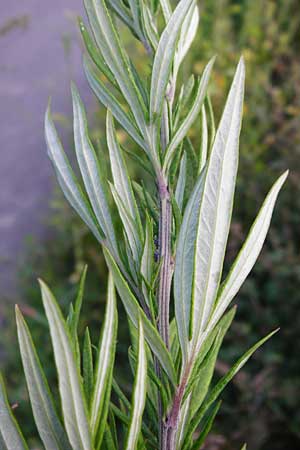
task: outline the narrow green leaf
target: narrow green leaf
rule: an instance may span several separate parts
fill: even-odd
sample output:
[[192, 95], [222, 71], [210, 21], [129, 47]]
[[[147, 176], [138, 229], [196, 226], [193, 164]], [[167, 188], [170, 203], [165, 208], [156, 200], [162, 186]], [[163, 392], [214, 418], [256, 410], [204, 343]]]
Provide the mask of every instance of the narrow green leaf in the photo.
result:
[[246, 450], [247, 448], [246, 442], [242, 447], [241, 450]]
[[192, 4], [182, 24], [180, 36], [174, 58], [174, 64], [173, 75], [176, 79], [179, 68], [191, 45], [195, 37], [199, 23], [199, 11], [196, 3]]
[[107, 2], [108, 4], [121, 20], [135, 33], [134, 24], [132, 19], [130, 16], [130, 12], [123, 2], [119, 0], [108, 0]]
[[227, 385], [231, 380], [239, 371], [246, 363], [257, 349], [261, 346], [275, 334], [279, 330], [277, 329], [269, 334], [258, 342], [247, 351], [232, 367], [220, 380], [211, 391], [205, 401], [199, 409], [193, 419], [191, 420], [190, 425], [186, 434], [182, 450], [188, 450], [188, 443], [192, 437], [198, 425], [206, 412], [210, 407], [218, 398]]
[[145, 121], [143, 101], [138, 92], [130, 66], [128, 57], [124, 49], [121, 44], [118, 34], [114, 26], [104, 0], [84, 0], [85, 7], [90, 24], [93, 31], [96, 42], [107, 64], [117, 81], [122, 93], [129, 105], [135, 118], [137, 124], [141, 131], [145, 130]]
[[198, 174], [202, 173], [201, 172], [204, 168], [207, 161], [208, 151], [208, 129], [205, 105], [202, 105], [201, 116], [201, 130], [202, 128], [201, 137], [201, 141], [200, 152], [199, 163]]
[[[144, 247], [142, 255], [141, 260], [140, 272], [147, 284], [150, 286], [153, 272], [154, 258], [154, 254], [153, 231], [153, 224], [148, 214], [146, 214], [146, 223], [145, 238]], [[145, 299], [149, 307], [150, 303], [148, 294], [148, 290], [145, 282], [143, 280], [143, 292]]]
[[134, 221], [137, 233], [142, 237], [142, 228], [140, 216], [137, 206], [124, 158], [119, 145], [117, 139], [112, 116], [110, 111], [108, 109], [106, 123], [106, 128], [107, 142], [109, 151], [111, 167], [113, 177], [114, 185], [126, 209]]
[[78, 293], [75, 302], [74, 311], [72, 315], [72, 318], [70, 326], [70, 331], [74, 345], [76, 356], [78, 363], [78, 367], [80, 367], [80, 350], [78, 338], [78, 331], [79, 319], [81, 311], [82, 304], [85, 284], [86, 277], [87, 271], [87, 265], [85, 265], [82, 272], [80, 279]]
[[170, 18], [161, 36], [155, 56], [153, 64], [151, 83], [150, 100], [150, 120], [153, 122], [155, 118], [160, 116], [166, 93], [167, 85], [169, 81], [171, 71], [172, 61], [174, 54], [182, 23], [193, 1], [194, 0], [181, 0]]
[[141, 241], [137, 232], [136, 227], [136, 223], [127, 208], [122, 199], [114, 185], [109, 183], [112, 194], [125, 230], [128, 241], [129, 246], [132, 254], [133, 260], [138, 263], [140, 259], [141, 249]]
[[178, 334], [184, 361], [186, 360], [188, 347], [189, 335], [190, 302], [192, 289], [193, 267], [192, 263], [197, 229], [197, 219], [196, 212], [199, 208], [203, 191], [204, 179], [204, 173], [201, 173], [198, 179], [193, 192], [185, 209], [181, 227], [179, 234], [176, 252], [174, 275], [174, 290], [175, 312]]
[[86, 58], [84, 58], [84, 68], [87, 79], [90, 86], [94, 93], [99, 100], [105, 107], [111, 111], [115, 118], [120, 124], [124, 129], [132, 138], [143, 150], [147, 152], [148, 148], [145, 142], [136, 127], [132, 122], [115, 96], [106, 88], [104, 84], [99, 78]]
[[92, 348], [89, 330], [87, 326], [84, 337], [82, 357], [83, 381], [85, 395], [87, 404], [90, 410], [91, 402], [94, 384], [94, 374], [93, 361]]
[[[103, 408], [105, 397], [108, 390], [110, 393], [111, 386], [108, 382], [110, 379], [111, 370], [114, 363], [117, 331], [117, 317], [116, 296], [112, 277], [109, 273], [107, 296], [107, 304], [106, 308], [105, 319], [101, 336], [100, 346], [95, 374], [95, 381], [92, 401], [90, 422], [93, 435], [96, 439], [100, 421], [106, 421], [106, 417], [103, 417]], [[96, 445], [99, 445], [98, 440]]]
[[167, 24], [172, 14], [172, 11], [171, 6], [169, 0], [159, 0], [159, 2], [161, 6], [164, 18]]
[[79, 19], [79, 26], [82, 37], [87, 51], [89, 55], [98, 68], [107, 78], [111, 82], [114, 87], [118, 89], [118, 86], [114, 77], [114, 76], [108, 67], [103, 59], [101, 54], [96, 47], [89, 33], [82, 20], [83, 19]]
[[147, 362], [142, 321], [139, 321], [139, 334], [138, 357], [138, 361], [134, 385], [131, 411], [130, 424], [126, 438], [125, 449], [128, 450], [134, 450], [137, 448], [139, 437], [141, 432], [142, 420], [146, 400], [147, 388]]
[[49, 103], [45, 118], [45, 133], [48, 149], [48, 153], [51, 161], [52, 161], [59, 183], [66, 198], [74, 209], [91, 230], [99, 242], [103, 242], [103, 236], [102, 232], [98, 227], [97, 221], [85, 196], [82, 191], [69, 163], [57, 134], [53, 121], [51, 117], [50, 105]]
[[183, 206], [184, 194], [186, 183], [186, 179], [187, 175], [186, 170], [187, 160], [186, 153], [183, 153], [183, 155], [181, 159], [179, 172], [175, 193], [175, 198], [179, 208], [182, 213], [183, 210]]
[[213, 425], [216, 416], [219, 410], [221, 405], [221, 401], [219, 401], [213, 408], [202, 429], [199, 436], [194, 442], [192, 448], [191, 446], [191, 450], [197, 450], [201, 449], [202, 446]]
[[176, 132], [173, 137], [165, 153], [164, 168], [166, 174], [170, 166], [174, 153], [176, 149], [180, 143], [184, 138], [194, 122], [198, 116], [205, 98], [208, 84], [210, 77], [211, 72], [214, 62], [215, 58], [212, 58], [207, 65], [203, 73], [201, 80], [198, 84], [196, 94], [194, 101], [187, 114]]
[[288, 172], [284, 172], [274, 184], [268, 194], [251, 228], [247, 238], [240, 251], [229, 273], [222, 286], [218, 295], [216, 310], [213, 313], [209, 328], [213, 327], [214, 325], [222, 315], [242, 285], [254, 265], [264, 243], [269, 227], [276, 200], [280, 190], [288, 175]]
[[36, 425], [40, 436], [47, 450], [67, 450], [71, 448], [64, 430], [56, 413], [51, 393], [39, 359], [28, 327], [18, 307], [16, 305], [16, 318], [20, 351], [28, 389], [31, 404]]
[[59, 385], [65, 427], [72, 447], [77, 450], [92, 450], [90, 431], [87, 418], [87, 412], [81, 382], [80, 374], [75, 359], [71, 337], [59, 307], [53, 295], [45, 283], [40, 280], [40, 284], [43, 303], [49, 325], [55, 360], [58, 375]]
[[3, 450], [28, 450], [28, 447], [24, 439], [17, 423], [15, 419], [11, 410], [7, 396], [3, 378], [0, 372], [0, 440], [1, 450], [3, 445]]
[[106, 238], [114, 252], [118, 255], [117, 243], [108, 203], [104, 177], [96, 154], [88, 135], [87, 121], [84, 107], [77, 90], [73, 83], [72, 90], [74, 125], [74, 137], [76, 154], [85, 187], [95, 214], [100, 225], [105, 234]]
[[156, 329], [148, 319], [140, 307], [136, 299], [132, 293], [127, 283], [120, 272], [113, 258], [107, 249], [104, 247], [104, 255], [107, 263], [112, 273], [116, 287], [128, 316], [136, 328], [138, 327], [139, 317], [142, 319], [143, 325], [146, 340], [147, 340], [150, 347], [153, 352], [157, 357], [173, 384], [175, 385], [176, 379], [174, 367], [170, 355]]
[[225, 335], [227, 332], [232, 322], [233, 318], [235, 314], [235, 307], [229, 313], [224, 316], [216, 328], [216, 332], [214, 341], [211, 348], [198, 368], [196, 378], [195, 386], [192, 393], [189, 409], [189, 414], [191, 418], [202, 404], [203, 401], [207, 394], [214, 373], [216, 361]]
[[193, 339], [193, 345], [197, 345], [199, 334], [205, 328], [215, 300], [217, 291], [219, 285], [230, 224], [238, 162], [238, 148], [241, 123], [243, 100], [245, 71], [243, 59], [241, 57], [227, 100], [217, 133], [207, 166], [202, 196], [199, 210], [194, 213], [198, 216], [197, 233], [195, 248], [194, 260], [190, 262], [190, 268], [193, 272], [193, 280], [191, 316], [191, 328]]

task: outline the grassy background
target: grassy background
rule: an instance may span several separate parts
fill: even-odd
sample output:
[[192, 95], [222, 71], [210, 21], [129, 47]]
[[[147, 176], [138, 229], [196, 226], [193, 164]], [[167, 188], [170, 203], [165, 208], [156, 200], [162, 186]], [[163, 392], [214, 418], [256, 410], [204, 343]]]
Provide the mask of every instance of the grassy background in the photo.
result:
[[[240, 54], [244, 54], [247, 67], [246, 95], [241, 143], [240, 167], [230, 240], [227, 255], [227, 265], [234, 258], [269, 188], [279, 174], [287, 168], [291, 171], [276, 208], [269, 236], [254, 271], [243, 287], [238, 297], [238, 314], [226, 341], [217, 368], [217, 376], [223, 373], [231, 362], [257, 339], [280, 325], [281, 331], [253, 359], [227, 390], [222, 407], [206, 449], [238, 449], [245, 440], [251, 450], [281, 450], [298, 448], [300, 443], [300, 415], [299, 410], [300, 374], [300, 362], [296, 343], [300, 333], [299, 296], [300, 278], [300, 198], [299, 191], [300, 169], [300, 59], [300, 13], [298, 0], [206, 0], [202, 2], [200, 29], [189, 56], [185, 61], [182, 76], [190, 72], [201, 73], [205, 64], [213, 54], [218, 54], [210, 92], [218, 119]], [[36, 282], [30, 273], [38, 271], [53, 288], [65, 310], [75, 295], [76, 286], [83, 263], [88, 262], [89, 272], [81, 327], [91, 325], [94, 340], [97, 340], [105, 299], [106, 271], [99, 247], [57, 192], [52, 199], [52, 213], [50, 228], [55, 230], [53, 236], [42, 248], [31, 241], [21, 265], [20, 274], [23, 304], [36, 341], [43, 350], [41, 357], [54, 387], [55, 379], [50, 345]], [[28, 436], [35, 436], [18, 356], [11, 306], [6, 306], [1, 334], [1, 350], [4, 354], [4, 368], [12, 400], [19, 403], [16, 413]], [[119, 332], [118, 363], [116, 371], [123, 384], [130, 382], [125, 375], [127, 344], [126, 329], [121, 326]], [[104, 110], [98, 108], [90, 115], [94, 142], [103, 137]], [[199, 126], [195, 126], [192, 137], [196, 146], [199, 139]], [[136, 61], [142, 71], [143, 58], [136, 52]], [[128, 47], [134, 50], [135, 42], [128, 40]], [[126, 145], [126, 137], [120, 132], [120, 137]], [[133, 165], [131, 170], [139, 178]]]

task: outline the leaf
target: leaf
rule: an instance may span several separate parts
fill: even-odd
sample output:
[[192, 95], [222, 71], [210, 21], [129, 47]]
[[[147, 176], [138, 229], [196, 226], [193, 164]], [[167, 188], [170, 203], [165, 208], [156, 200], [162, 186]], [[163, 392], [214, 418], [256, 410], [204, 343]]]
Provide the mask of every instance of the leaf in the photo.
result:
[[190, 302], [192, 290], [193, 264], [192, 265], [197, 229], [197, 214], [200, 204], [202, 195], [204, 180], [204, 172], [199, 176], [184, 213], [182, 223], [178, 238], [176, 253], [174, 275], [174, 291], [175, 313], [179, 339], [183, 357], [183, 362], [186, 360], [188, 348], [189, 334]]
[[45, 118], [45, 133], [48, 149], [49, 158], [53, 164], [59, 183], [64, 194], [69, 203], [87, 225], [99, 242], [103, 242], [103, 233], [99, 228], [95, 217], [92, 211], [87, 199], [83, 193], [69, 163], [57, 134], [53, 121], [51, 117], [50, 105], [49, 103]]
[[175, 78], [176, 78], [179, 68], [191, 45], [195, 37], [199, 23], [199, 11], [196, 3], [192, 4], [184, 20], [181, 28], [181, 32], [174, 58], [174, 68], [173, 73]]
[[80, 351], [78, 337], [78, 327], [80, 314], [82, 305], [84, 290], [85, 283], [87, 271], [87, 265], [85, 265], [80, 278], [79, 287], [76, 299], [70, 327], [70, 331], [74, 345], [76, 356], [78, 363], [78, 367], [80, 367]]
[[[106, 392], [111, 390], [111, 384], [108, 383], [112, 367], [114, 363], [117, 331], [117, 317], [116, 298], [115, 291], [111, 274], [110, 273], [108, 280], [107, 303], [106, 308], [105, 319], [102, 332], [95, 375], [95, 380], [91, 407], [90, 422], [94, 439], [96, 438], [98, 429], [100, 422], [106, 422], [106, 418], [103, 414], [103, 409]], [[96, 444], [100, 446], [98, 439]]]
[[142, 321], [139, 321], [139, 334], [138, 357], [138, 361], [134, 385], [131, 412], [130, 423], [126, 439], [125, 448], [127, 450], [136, 450], [142, 425], [142, 418], [146, 400], [147, 388], [147, 362]]
[[108, 0], [107, 2], [123, 22], [134, 32], [134, 25], [131, 17], [130, 16], [129, 11], [121, 0]]
[[94, 381], [94, 373], [93, 362], [92, 347], [89, 330], [87, 326], [84, 337], [83, 352], [82, 364], [83, 370], [83, 383], [86, 400], [86, 402], [90, 410], [90, 408], [92, 395], [93, 391]]
[[214, 341], [210, 349], [195, 374], [196, 379], [195, 385], [193, 389], [190, 403], [189, 407], [189, 411], [190, 417], [194, 417], [193, 416], [197, 410], [202, 404], [208, 391], [214, 372], [216, 363], [220, 348], [222, 344], [224, 337], [228, 330], [231, 324], [235, 314], [235, 308], [227, 313], [216, 327], [216, 331]]
[[140, 215], [137, 206], [124, 158], [117, 140], [111, 113], [107, 111], [106, 128], [107, 142], [109, 151], [111, 167], [113, 177], [114, 185], [126, 209], [134, 221], [137, 234], [141, 236], [143, 235]]
[[213, 408], [211, 413], [210, 414], [201, 431], [199, 436], [194, 442], [192, 448], [191, 446], [191, 450], [200, 450], [203, 444], [213, 425], [216, 416], [219, 410], [221, 405], [221, 401], [219, 401]]
[[148, 290], [145, 281], [150, 286], [153, 272], [154, 260], [154, 254], [153, 229], [153, 224], [148, 214], [146, 212], [146, 219], [144, 247], [142, 255], [141, 260], [140, 272], [144, 279], [143, 284], [142, 290], [148, 306], [150, 306], [149, 296], [148, 295]]
[[140, 307], [136, 299], [132, 293], [127, 283], [120, 272], [114, 260], [108, 250], [105, 247], [103, 250], [106, 261], [110, 270], [111, 270], [114, 280], [117, 289], [127, 314], [136, 328], [138, 327], [139, 317], [142, 319], [145, 337], [152, 351], [157, 357], [173, 384], [175, 385], [175, 379], [176, 379], [174, 367], [170, 355], [156, 329], [148, 319]]
[[208, 151], [208, 129], [206, 113], [205, 107], [206, 106], [202, 105], [201, 116], [201, 126], [202, 130], [201, 137], [201, 145], [200, 149], [199, 166], [198, 173], [200, 174], [201, 172], [204, 168], [207, 161]]
[[167, 24], [171, 16], [172, 12], [171, 6], [169, 0], [159, 0], [159, 2], [161, 6], [164, 18]]
[[204, 71], [200, 83], [198, 80], [198, 83], [196, 95], [192, 105], [191, 106], [188, 113], [172, 138], [171, 142], [166, 150], [164, 164], [164, 170], [166, 174], [169, 168], [175, 151], [181, 142], [184, 138], [199, 114], [202, 105], [204, 101], [211, 72], [215, 59], [216, 58], [212, 58], [207, 65]]
[[210, 407], [218, 398], [227, 385], [231, 380], [239, 371], [246, 363], [256, 350], [261, 346], [275, 334], [279, 330], [277, 329], [269, 334], [258, 342], [247, 351], [232, 367], [219, 381], [211, 391], [205, 401], [199, 409], [194, 417], [191, 421], [185, 437], [184, 444], [182, 450], [186, 450], [189, 448], [188, 443], [192, 437], [198, 425], [206, 412]]
[[0, 372], [0, 448], [4, 450], [28, 450], [28, 447], [24, 439], [17, 423], [15, 419], [11, 410], [7, 396], [3, 378]]
[[198, 216], [197, 233], [195, 248], [194, 260], [190, 262], [190, 269], [193, 273], [193, 284], [191, 302], [191, 328], [193, 343], [196, 347], [199, 335], [205, 328], [215, 300], [217, 291], [219, 285], [230, 224], [238, 162], [238, 148], [241, 123], [244, 88], [245, 69], [243, 59], [241, 58], [230, 90], [205, 173], [204, 186], [199, 209], [195, 212]]
[[42, 294], [42, 298], [44, 307], [49, 324], [51, 337], [58, 376], [60, 393], [65, 426], [71, 446], [77, 450], [92, 450], [90, 431], [87, 418], [87, 412], [85, 404], [79, 371], [75, 359], [71, 337], [58, 305], [53, 295], [47, 286], [43, 281], [39, 280]]
[[36, 425], [40, 436], [47, 450], [66, 450], [71, 448], [64, 430], [56, 413], [52, 397], [48, 384], [39, 359], [28, 327], [18, 307], [16, 305], [16, 318], [20, 351], [28, 389], [31, 404]]
[[150, 102], [150, 120], [153, 122], [155, 118], [161, 115], [163, 103], [165, 98], [167, 85], [169, 80], [173, 58], [182, 23], [193, 1], [194, 0], [181, 0], [170, 18], [161, 36], [155, 56], [153, 65], [151, 81]]
[[186, 175], [187, 177], [186, 169], [187, 161], [186, 153], [184, 153], [181, 160], [178, 179], [177, 182], [175, 193], [175, 198], [179, 208], [182, 213], [183, 210], [183, 206], [184, 194], [186, 182]]
[[106, 6], [104, 0], [84, 0], [85, 8], [96, 42], [103, 56], [106, 63], [116, 79], [121, 91], [129, 105], [135, 118], [137, 125], [141, 131], [145, 131], [145, 113], [143, 101], [135, 84], [133, 75], [130, 66], [128, 57], [121, 43]]
[[114, 76], [108, 67], [103, 59], [101, 54], [96, 47], [91, 37], [82, 20], [83, 19], [79, 19], [79, 26], [82, 37], [87, 51], [89, 55], [97, 67], [106, 77], [110, 81], [114, 87], [118, 89], [118, 85], [116, 83]]
[[217, 300], [217, 304], [210, 323], [209, 322], [209, 327], [213, 327], [214, 325], [222, 315], [232, 300], [239, 290], [254, 265], [264, 243], [269, 227], [276, 200], [280, 190], [288, 175], [288, 170], [282, 174], [272, 187], [263, 203], [258, 215], [251, 228], [247, 238], [240, 251], [227, 277], [221, 287]]
[[88, 135], [87, 122], [84, 108], [78, 92], [74, 84], [72, 84], [73, 113], [74, 119], [74, 137], [76, 154], [85, 187], [87, 191], [93, 210], [111, 248], [118, 255], [118, 250], [114, 228], [108, 204], [105, 182], [97, 156]]
[[[136, 230], [136, 224], [133, 218], [124, 204], [119, 194], [120, 191], [117, 191], [114, 185], [110, 184], [110, 188], [122, 222], [128, 241], [129, 245], [133, 258], [134, 262], [139, 262], [140, 258], [141, 250], [141, 241], [138, 234]], [[134, 268], [131, 269], [134, 270]]]
[[91, 65], [85, 57], [84, 59], [84, 70], [89, 84], [94, 93], [102, 104], [108, 109], [110, 110], [116, 119], [124, 129], [132, 138], [143, 150], [147, 152], [148, 148], [145, 142], [136, 127], [125, 112], [123, 108], [120, 104], [115, 96], [107, 89], [102, 81], [97, 76]]

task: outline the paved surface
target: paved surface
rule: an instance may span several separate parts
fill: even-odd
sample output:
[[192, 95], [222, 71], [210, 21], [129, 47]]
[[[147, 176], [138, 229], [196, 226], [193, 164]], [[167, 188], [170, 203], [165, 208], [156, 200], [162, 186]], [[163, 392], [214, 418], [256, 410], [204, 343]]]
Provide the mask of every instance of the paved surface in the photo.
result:
[[16, 270], [24, 247], [24, 241], [27, 236], [42, 237], [45, 232], [45, 223], [53, 179], [52, 169], [47, 158], [43, 132], [43, 119], [48, 96], [52, 96], [52, 109], [57, 113], [70, 115], [70, 105], [69, 83], [71, 78], [75, 80], [85, 95], [88, 90], [82, 71], [80, 41], [76, 27], [76, 16], [82, 13], [82, 0], [53, 0], [49, 1], [33, 0], [19, 1], [4, 2], [0, 8], [0, 230], [0, 302], [17, 292]]

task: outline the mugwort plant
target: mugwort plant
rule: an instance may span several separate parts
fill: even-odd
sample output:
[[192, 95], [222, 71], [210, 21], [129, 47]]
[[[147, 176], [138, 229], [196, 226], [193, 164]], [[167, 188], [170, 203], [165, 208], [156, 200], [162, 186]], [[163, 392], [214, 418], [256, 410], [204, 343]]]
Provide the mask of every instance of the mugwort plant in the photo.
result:
[[[252, 268], [263, 246], [276, 200], [288, 173], [281, 175], [269, 192], [229, 272], [223, 275], [223, 265], [230, 225], [238, 165], [238, 152], [243, 103], [245, 71], [243, 58], [239, 61], [219, 124], [215, 129], [211, 103], [207, 91], [215, 58], [208, 62], [201, 77], [190, 76], [183, 84], [179, 83], [179, 72], [197, 31], [199, 16], [196, 0], [180, 0], [173, 10], [169, 0], [84, 0], [89, 27], [80, 18], [79, 25], [85, 46], [84, 67], [89, 86], [106, 110], [106, 139], [111, 171], [108, 181], [103, 161], [90, 140], [85, 109], [77, 89], [72, 84], [74, 139], [80, 180], [73, 170], [57, 134], [49, 105], [45, 120], [45, 132], [49, 156], [64, 195], [100, 244], [109, 270], [106, 311], [99, 344], [94, 346], [87, 327], [82, 346], [77, 332], [86, 275], [83, 270], [77, 297], [66, 319], [48, 286], [40, 280], [42, 300], [49, 325], [59, 383], [60, 405], [53, 398], [30, 333], [20, 310], [16, 308], [19, 345], [33, 413], [40, 437], [46, 450], [110, 450], [123, 449], [196, 450], [201, 448], [219, 410], [222, 391], [258, 348], [272, 336], [272, 332], [249, 349], [215, 385], [211, 386], [215, 365], [223, 339], [234, 318], [236, 307], [229, 307]], [[134, 380], [130, 401], [115, 379], [114, 364], [117, 345], [117, 300], [115, 288], [127, 314], [132, 344], [128, 352]], [[1, 378], [0, 391], [0, 449], [23, 450], [28, 448], [10, 407]], [[120, 38], [124, 25], [143, 47], [149, 77], [141, 77]], [[129, 155], [133, 157], [147, 177], [141, 182], [132, 179], [127, 168]], [[200, 123], [201, 146], [197, 149], [189, 136], [189, 130], [196, 122]], [[118, 139], [118, 127], [126, 132], [134, 151], [123, 148]]]

